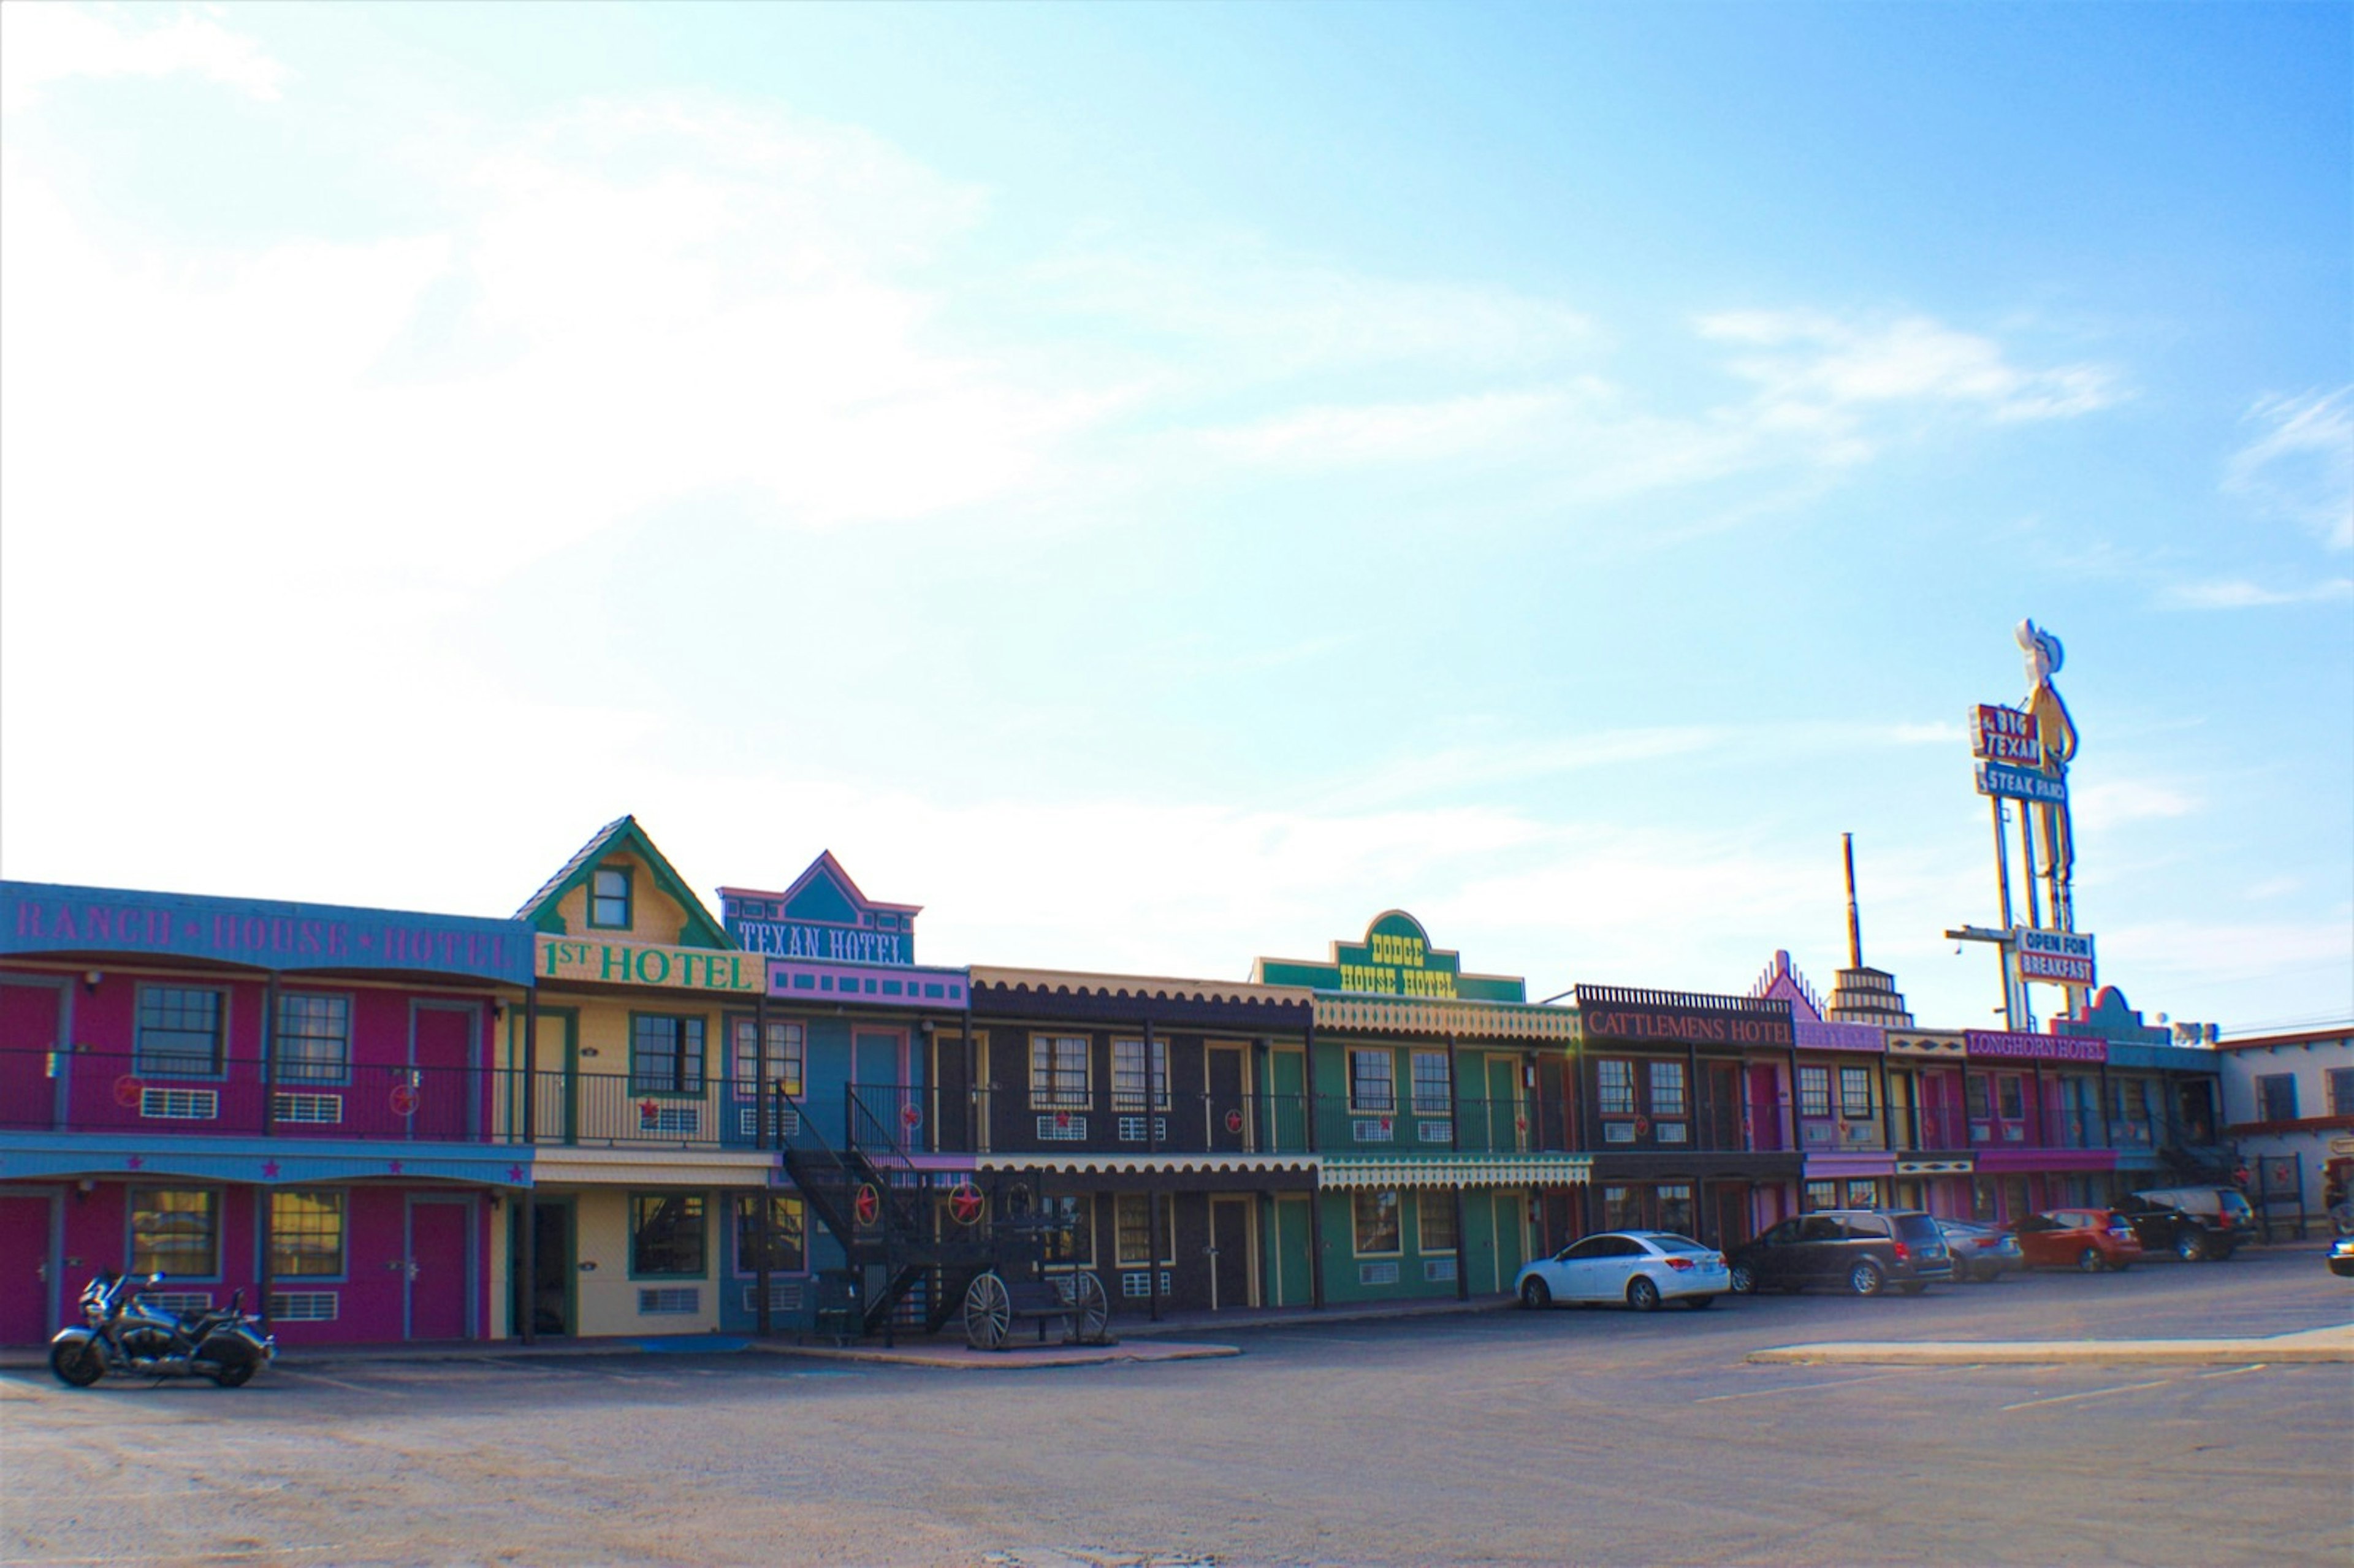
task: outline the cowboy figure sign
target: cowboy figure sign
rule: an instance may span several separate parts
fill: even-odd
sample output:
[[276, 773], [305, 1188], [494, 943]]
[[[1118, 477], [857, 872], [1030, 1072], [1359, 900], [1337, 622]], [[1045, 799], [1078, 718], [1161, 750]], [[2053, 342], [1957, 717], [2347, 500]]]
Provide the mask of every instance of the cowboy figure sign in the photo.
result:
[[[2077, 734], [2066, 706], [2050, 680], [2062, 667], [2064, 655], [2060, 640], [2028, 619], [2019, 624], [2014, 634], [2023, 652], [2031, 690], [2023, 707], [2033, 716], [2042, 756], [2041, 771], [2064, 785], [2067, 768], [2077, 749]], [[2020, 802], [2031, 853], [2040, 853], [2041, 867], [2030, 873], [2046, 877], [2051, 894], [2052, 925], [2062, 930], [2073, 930], [2073, 836], [2069, 808], [2063, 790], [2059, 799]]]

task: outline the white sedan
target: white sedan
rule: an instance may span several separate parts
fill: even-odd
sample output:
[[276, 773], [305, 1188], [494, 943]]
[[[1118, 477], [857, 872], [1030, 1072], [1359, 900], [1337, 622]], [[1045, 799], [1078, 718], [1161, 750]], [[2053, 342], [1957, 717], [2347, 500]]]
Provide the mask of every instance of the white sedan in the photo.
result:
[[1655, 1309], [1663, 1299], [1679, 1299], [1690, 1308], [1704, 1308], [1732, 1286], [1724, 1255], [1684, 1236], [1667, 1232], [1606, 1232], [1576, 1241], [1553, 1256], [1526, 1265], [1516, 1277], [1515, 1288], [1524, 1308], [1538, 1308], [1556, 1303], [1622, 1302], [1638, 1312]]

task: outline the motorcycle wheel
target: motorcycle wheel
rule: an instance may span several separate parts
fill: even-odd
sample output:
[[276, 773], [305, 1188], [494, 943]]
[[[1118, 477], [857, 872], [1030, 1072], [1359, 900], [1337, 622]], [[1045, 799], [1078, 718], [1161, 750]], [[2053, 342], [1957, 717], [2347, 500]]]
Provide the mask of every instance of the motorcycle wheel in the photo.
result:
[[252, 1362], [242, 1362], [225, 1366], [212, 1375], [217, 1386], [224, 1388], [238, 1388], [250, 1381], [256, 1369]]
[[70, 1387], [86, 1388], [99, 1382], [107, 1372], [104, 1357], [90, 1341], [77, 1340], [53, 1346], [49, 1358], [50, 1368], [60, 1382]]

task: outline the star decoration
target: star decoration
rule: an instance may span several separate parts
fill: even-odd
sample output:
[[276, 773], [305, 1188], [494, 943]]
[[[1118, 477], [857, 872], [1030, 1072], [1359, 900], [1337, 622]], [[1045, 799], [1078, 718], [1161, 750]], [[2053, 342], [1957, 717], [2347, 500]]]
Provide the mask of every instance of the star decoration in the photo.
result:
[[132, 1171], [138, 1171], [143, 1167], [143, 1158], [137, 1155], [131, 1155], [126, 1160], [126, 1168]]
[[261, 1168], [261, 1172], [265, 1179], [275, 1179], [281, 1171], [280, 1163], [273, 1159], [264, 1162]]
[[510, 1165], [508, 1171], [508, 1176], [511, 1182], [519, 1183], [523, 1181], [525, 1173], [522, 1165]]
[[389, 1161], [389, 1173], [397, 1175], [402, 1173], [402, 1162], [398, 1160]]

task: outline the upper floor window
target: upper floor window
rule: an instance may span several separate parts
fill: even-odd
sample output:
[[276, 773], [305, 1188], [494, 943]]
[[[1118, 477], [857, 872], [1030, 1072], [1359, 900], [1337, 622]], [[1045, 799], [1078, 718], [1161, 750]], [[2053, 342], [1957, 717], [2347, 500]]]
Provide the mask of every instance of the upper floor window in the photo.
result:
[[[1112, 1041], [1113, 1105], [1115, 1110], [1144, 1111], [1148, 1091], [1147, 1042], [1140, 1038], [1124, 1038]], [[1151, 1109], [1168, 1110], [1170, 1102], [1168, 1040], [1157, 1035], [1150, 1042], [1149, 1075]]]
[[628, 929], [633, 926], [631, 873], [628, 867], [600, 867], [592, 872], [588, 899], [588, 923], [591, 927], [606, 929]]
[[1085, 1108], [1091, 1103], [1090, 1042], [1087, 1036], [1033, 1035], [1031, 1042], [1031, 1099], [1034, 1108]]
[[281, 1083], [343, 1083], [349, 1077], [350, 1000], [340, 996], [283, 994], [280, 995], [275, 1044], [275, 1077]]
[[2258, 1101], [2258, 1120], [2267, 1122], [2291, 1121], [2298, 1118], [2296, 1086], [2293, 1074], [2259, 1075], [2255, 1080]]
[[1965, 1094], [1967, 1116], [1973, 1120], [1986, 1120], [1991, 1117], [1990, 1086], [1988, 1076], [1983, 1074], [1970, 1074], [1966, 1080]]
[[333, 1189], [281, 1189], [269, 1193], [270, 1275], [273, 1279], [336, 1277], [345, 1273], [345, 1214], [344, 1192]]
[[798, 1096], [801, 1093], [804, 1053], [803, 1025], [798, 1022], [771, 1022], [767, 1024], [765, 1053], [760, 1048], [760, 1025], [756, 1019], [744, 1018], [734, 1021], [732, 1075], [737, 1094], [755, 1094], [764, 1080], [771, 1093], [780, 1088], [785, 1094]]
[[1412, 1108], [1415, 1114], [1424, 1116], [1446, 1116], [1451, 1111], [1451, 1086], [1447, 1054], [1443, 1052], [1416, 1051], [1411, 1054], [1411, 1081]]
[[1997, 1080], [1997, 1097], [1999, 1113], [2002, 1119], [2013, 1121], [2023, 1119], [2025, 1113], [2024, 1081], [2019, 1075], [2000, 1075]]
[[1870, 1069], [1851, 1066], [1840, 1068], [1840, 1098], [1841, 1117], [1850, 1120], [1869, 1119], [1873, 1112], [1872, 1077]]
[[631, 1056], [631, 1091], [636, 1092], [700, 1094], [705, 1085], [705, 1021], [699, 1017], [640, 1014], [632, 1017]]
[[2354, 1116], [2354, 1067], [2327, 1068], [2326, 1079], [2329, 1114], [2338, 1117]]
[[1819, 1118], [1830, 1117], [1831, 1108], [1829, 1068], [1819, 1065], [1801, 1065], [1798, 1070], [1799, 1113], [1801, 1117]]
[[1597, 1060], [1597, 1104], [1600, 1114], [1606, 1116], [1632, 1116], [1636, 1111], [1633, 1063], [1624, 1059], [1605, 1058]]
[[1654, 1061], [1649, 1064], [1650, 1114], [1655, 1118], [1672, 1118], [1687, 1115], [1685, 1064], [1672, 1061]]
[[223, 993], [215, 990], [146, 985], [140, 989], [134, 1071], [143, 1075], [219, 1076], [223, 1070]]
[[168, 1277], [208, 1278], [218, 1275], [219, 1192], [211, 1189], [180, 1188], [133, 1188], [131, 1192], [131, 1272], [137, 1277], [158, 1272]]
[[1386, 1114], [1395, 1111], [1394, 1061], [1393, 1053], [1387, 1050], [1360, 1050], [1350, 1051], [1350, 1103], [1352, 1110]]

